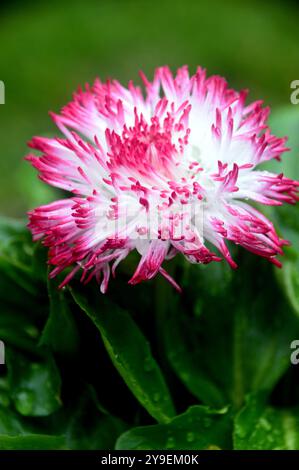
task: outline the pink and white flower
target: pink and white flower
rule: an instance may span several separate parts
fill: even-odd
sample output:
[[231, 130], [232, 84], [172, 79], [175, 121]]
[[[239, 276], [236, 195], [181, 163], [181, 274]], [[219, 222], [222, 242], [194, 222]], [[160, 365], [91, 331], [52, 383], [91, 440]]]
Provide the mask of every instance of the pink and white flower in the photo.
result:
[[[26, 157], [39, 172], [39, 177], [48, 184], [70, 192], [72, 196], [32, 210], [29, 214], [29, 227], [35, 240], [43, 239], [43, 243], [49, 248], [49, 264], [55, 267], [50, 276], [55, 276], [66, 268], [72, 267], [61, 286], [65, 285], [81, 269], [81, 281], [88, 282], [94, 275], [101, 284], [101, 292], [106, 291], [111, 271], [134, 249], [142, 256], [130, 283], [135, 284], [161, 273], [178, 289], [177, 285], [162, 266], [163, 261], [181, 253], [192, 263], [207, 263], [225, 258], [232, 267], [236, 267], [225, 242], [234, 242], [280, 266], [277, 256], [287, 242], [279, 238], [271, 222], [255, 208], [249, 204], [249, 200], [268, 205], [296, 202], [299, 183], [284, 176], [259, 169], [257, 165], [272, 159], [278, 159], [286, 150], [285, 139], [272, 136], [266, 122], [270, 111], [259, 101], [245, 106], [246, 91], [239, 92], [229, 89], [225, 80], [217, 75], [207, 78], [204, 70], [200, 68], [190, 78], [187, 67], [179, 68], [175, 78], [167, 67], [157, 69], [152, 83], [141, 73], [145, 88], [145, 94], [130, 81], [127, 89], [117, 81], [95, 81], [94, 85], [74, 94], [73, 101], [63, 108], [60, 115], [51, 115], [64, 138], [34, 137], [28, 146], [41, 152], [41, 157], [31, 154]], [[206, 246], [207, 241], [216, 248], [216, 253]]]

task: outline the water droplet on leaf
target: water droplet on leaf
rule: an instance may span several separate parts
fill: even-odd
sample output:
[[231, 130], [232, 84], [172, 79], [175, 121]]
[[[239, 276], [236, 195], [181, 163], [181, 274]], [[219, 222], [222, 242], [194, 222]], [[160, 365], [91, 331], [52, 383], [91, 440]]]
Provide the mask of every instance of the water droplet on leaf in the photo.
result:
[[35, 398], [34, 393], [29, 390], [20, 390], [16, 397], [15, 404], [16, 408], [21, 414], [26, 416], [31, 414], [33, 410]]
[[194, 441], [195, 440], [195, 436], [193, 432], [188, 432], [187, 435], [187, 442], [189, 442], [189, 443]]
[[166, 444], [166, 448], [169, 449], [176, 447], [175, 446], [175, 441], [173, 437], [169, 437], [167, 440]]

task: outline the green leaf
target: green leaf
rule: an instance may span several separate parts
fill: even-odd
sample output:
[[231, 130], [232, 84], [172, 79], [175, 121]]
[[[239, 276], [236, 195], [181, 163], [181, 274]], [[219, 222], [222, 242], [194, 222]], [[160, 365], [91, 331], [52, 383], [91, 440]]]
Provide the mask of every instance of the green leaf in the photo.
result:
[[295, 314], [299, 317], [299, 256], [294, 259], [289, 259], [285, 256], [283, 263], [283, 269], [276, 271], [276, 275], [279, 283], [288, 301], [290, 306], [293, 310]]
[[36, 340], [38, 336], [39, 332], [37, 328], [23, 312], [16, 312], [12, 310], [4, 304], [2, 307], [2, 313], [0, 317], [0, 336], [1, 340], [5, 342], [6, 345], [14, 346], [23, 350], [24, 351], [34, 352], [36, 349]]
[[[205, 312], [205, 294], [201, 295], [201, 290], [209, 289], [210, 295], [220, 294], [220, 289], [223, 294], [231, 279], [231, 272], [230, 268], [223, 264], [219, 265], [215, 263], [210, 269], [206, 269], [202, 272], [198, 272], [198, 277], [202, 273], [204, 278], [204, 284], [198, 278], [194, 279], [192, 271], [192, 279], [189, 279], [189, 274], [192, 269], [191, 265], [185, 265], [185, 278], [183, 281], [184, 289], [183, 296], [175, 296], [171, 290], [171, 286], [167, 286], [163, 285], [163, 293], [161, 292], [158, 298], [158, 302], [160, 305], [160, 314], [159, 324], [163, 334], [164, 345], [167, 357], [174, 371], [192, 394], [204, 403], [214, 407], [219, 407], [223, 406], [227, 403], [227, 399], [224, 394], [221, 386], [214, 381], [209, 372], [205, 370], [203, 356], [204, 352], [200, 352], [200, 343], [193, 326], [200, 323], [200, 316]], [[190, 299], [190, 303], [194, 317], [190, 318], [183, 305], [185, 299]], [[166, 314], [162, 314], [166, 308]], [[165, 306], [161, 308], [161, 303]], [[188, 286], [188, 290], [184, 288]]]
[[[5, 267], [10, 264], [16, 271], [26, 277], [26, 282], [32, 281], [33, 279], [40, 280], [41, 276], [40, 270], [36, 269], [35, 261], [39, 259], [42, 253], [44, 256], [45, 250], [40, 245], [32, 242], [32, 236], [26, 225], [26, 221], [22, 220], [17, 220], [0, 216], [0, 268], [4, 262]], [[44, 265], [43, 270], [42, 278], [45, 279], [44, 275], [46, 268]]]
[[129, 314], [117, 306], [112, 304], [97, 292], [97, 296], [98, 302], [96, 306], [92, 306], [90, 297], [84, 296], [76, 291], [71, 291], [74, 299], [81, 309], [88, 315], [100, 332], [105, 346], [110, 357], [114, 365], [134, 395], [149, 413], [160, 422], [168, 422], [170, 418], [174, 415], [174, 411], [172, 401], [161, 371], [157, 363], [153, 357], [148, 343], [136, 324], [132, 319]]
[[37, 293], [37, 291], [32, 283], [30, 267], [32, 263], [31, 261], [33, 249], [32, 243], [30, 241], [30, 235], [23, 222], [11, 219], [0, 217], [0, 270], [4, 271], [16, 284], [20, 286], [33, 295]]
[[46, 356], [38, 362], [35, 360], [30, 360], [20, 353], [9, 349], [7, 352], [8, 376], [13, 400], [15, 408], [21, 415], [28, 416], [46, 416], [54, 412], [61, 406], [60, 393], [61, 382], [59, 373], [56, 365], [51, 355]]
[[[279, 230], [283, 238], [288, 239], [292, 244], [291, 248], [284, 248], [285, 255], [282, 259], [283, 267], [281, 270], [275, 269], [277, 278], [280, 286], [289, 303], [289, 305], [296, 315], [299, 316], [299, 206], [290, 206], [286, 204], [280, 207], [267, 208], [267, 212]], [[285, 134], [289, 137], [288, 144], [292, 151], [283, 154], [281, 162], [273, 161], [263, 165], [264, 169], [278, 173], [282, 172], [288, 177], [299, 181], [299, 109], [295, 106], [288, 106], [273, 113], [270, 124], [273, 132], [281, 135]]]
[[[224, 264], [211, 264], [205, 267], [195, 266], [188, 266], [189, 275], [183, 281], [183, 295], [166, 294], [164, 299], [165, 309], [163, 319], [165, 348], [169, 362], [180, 379], [192, 393], [206, 404], [216, 406], [225, 403], [232, 403], [237, 410], [242, 406], [246, 394], [253, 391], [264, 390], [270, 392], [289, 366], [289, 349], [290, 341], [299, 334], [299, 323], [286, 306], [283, 297], [278, 295], [279, 291], [272, 267], [269, 263], [242, 251], [242, 257], [239, 261], [239, 269], [229, 281], [223, 276], [224, 289], [215, 270], [226, 269]], [[201, 303], [200, 315], [197, 308], [196, 297]]]
[[67, 449], [64, 436], [59, 436], [43, 435], [31, 434], [33, 435], [12, 436], [0, 435], [0, 450], [60, 450]]
[[133, 428], [122, 435], [118, 440], [116, 446], [116, 450], [165, 450], [169, 449], [182, 450], [199, 450], [213, 448], [218, 448], [225, 449], [231, 447], [230, 437], [231, 423], [231, 418], [229, 413], [224, 409], [219, 411], [211, 410], [203, 406], [192, 406], [184, 413], [174, 418], [167, 424], [163, 424]]
[[15, 435], [22, 434], [23, 432], [23, 427], [18, 416], [10, 410], [3, 408], [0, 405], [0, 440], [2, 434], [9, 435]]
[[50, 303], [50, 313], [48, 318], [40, 340], [40, 345], [46, 345], [51, 347], [56, 352], [66, 355], [74, 354], [78, 349], [80, 340], [78, 330], [74, 319], [69, 307], [68, 299], [66, 297], [66, 292], [58, 288], [57, 282], [48, 279], [48, 291]]
[[[0, 297], [4, 294], [4, 299], [8, 296], [20, 298], [26, 304], [32, 302], [32, 297], [39, 298], [41, 291], [40, 281], [44, 280], [45, 263], [43, 269], [39, 266], [37, 270], [37, 262], [38, 258], [36, 254], [38, 250], [32, 242], [31, 235], [25, 225], [25, 222], [3, 217], [0, 217], [0, 278], [4, 277], [4, 283], [10, 282], [13, 286], [6, 294], [3, 288], [0, 289]], [[38, 252], [43, 252], [40, 248]]]
[[8, 381], [6, 375], [5, 377], [1, 377], [0, 375], [0, 409], [8, 408], [10, 405], [10, 399], [9, 386]]
[[67, 433], [67, 444], [68, 448], [76, 450], [113, 450], [118, 436], [125, 431], [127, 427], [124, 422], [110, 414], [106, 411], [99, 407], [94, 397], [91, 393], [86, 392], [82, 395], [80, 400], [75, 409], [70, 422]]
[[28, 317], [39, 316], [43, 311], [44, 306], [42, 304], [38, 310], [36, 307], [37, 299], [40, 300], [35, 296], [31, 295], [13, 281], [7, 274], [7, 273], [0, 269], [0, 294], [1, 312], [4, 314], [6, 310], [12, 315], [16, 313], [17, 314], [21, 314]]
[[265, 405], [264, 397], [258, 396], [251, 396], [244, 407], [240, 412], [235, 419], [234, 436], [234, 448], [238, 450], [299, 450], [299, 407], [287, 409], [276, 409]]

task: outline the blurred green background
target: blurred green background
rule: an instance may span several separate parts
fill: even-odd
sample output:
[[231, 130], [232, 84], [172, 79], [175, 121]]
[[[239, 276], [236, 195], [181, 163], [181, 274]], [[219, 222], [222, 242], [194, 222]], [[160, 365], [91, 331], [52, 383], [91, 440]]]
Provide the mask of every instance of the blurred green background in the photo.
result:
[[298, 26], [299, 5], [295, 1], [273, 2], [220, 0], [208, 1], [146, 1], [88, 0], [82, 1], [52, 0], [48, 1], [16, 1], [4, 2], [0, 8], [0, 80], [4, 81], [6, 88], [6, 104], [0, 106], [0, 213], [8, 215], [22, 215], [29, 207], [48, 201], [53, 197], [51, 190], [37, 180], [34, 170], [22, 159], [27, 152], [26, 143], [33, 135], [55, 134], [56, 130], [48, 115], [49, 110], [58, 111], [71, 97], [72, 91], [80, 84], [93, 81], [95, 77], [115, 77], [126, 83], [130, 78], [138, 82], [138, 70], [142, 68], [150, 77], [157, 65], [168, 64], [174, 69], [183, 64], [188, 64], [193, 72], [197, 63], [207, 68], [209, 74], [217, 73], [225, 76], [232, 87], [251, 89], [250, 99], [262, 98], [274, 108], [289, 106], [290, 82], [299, 78], [299, 49]]

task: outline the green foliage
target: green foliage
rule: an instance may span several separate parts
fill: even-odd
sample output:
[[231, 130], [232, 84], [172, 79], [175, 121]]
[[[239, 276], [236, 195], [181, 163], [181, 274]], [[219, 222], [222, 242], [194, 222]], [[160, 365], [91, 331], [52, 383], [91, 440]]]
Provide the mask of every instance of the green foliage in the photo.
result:
[[299, 446], [299, 407], [286, 409], [277, 409], [267, 406], [263, 397], [251, 396], [248, 400], [246, 405], [236, 417], [235, 421], [234, 438], [234, 445], [236, 450], [298, 450]]
[[160, 422], [168, 422], [170, 418], [174, 415], [174, 411], [172, 401], [161, 371], [158, 366], [151, 353], [149, 345], [137, 326], [132, 320], [129, 314], [118, 307], [118, 306], [108, 302], [105, 298], [95, 302], [96, 306], [91, 306], [89, 298], [77, 292], [73, 292], [74, 300], [91, 319], [99, 330], [108, 353], [114, 365], [134, 395], [149, 413]]
[[117, 442], [116, 447], [117, 450], [139, 450], [137, 449], [154, 450], [172, 449], [181, 450], [200, 450], [216, 448], [228, 449], [231, 445], [230, 439], [232, 423], [229, 414], [226, 409], [218, 411], [214, 411], [205, 407], [197, 405], [189, 408], [186, 412], [172, 419], [170, 423], [134, 428], [121, 435]]
[[68, 448], [78, 450], [109, 450], [113, 450], [116, 440], [121, 433], [126, 430], [127, 425], [120, 419], [107, 412], [98, 402], [92, 390], [87, 389], [80, 398], [69, 423], [66, 432], [66, 441]]
[[[44, 248], [32, 243], [24, 222], [0, 218], [0, 340], [5, 341], [6, 365], [0, 367], [0, 449], [255, 449], [299, 449], [299, 383], [295, 368], [290, 362], [292, 340], [299, 339], [299, 244], [298, 207], [268, 209], [269, 215], [284, 237], [291, 239], [292, 245], [286, 249], [281, 270], [243, 250], [234, 249], [233, 255], [240, 267], [235, 273], [224, 262], [201, 266], [190, 265], [181, 260], [168, 264], [183, 288], [183, 294], [179, 296], [163, 278], [135, 287], [126, 286], [126, 281], [132, 270], [132, 258], [123, 263], [107, 295], [102, 296], [95, 281], [84, 287], [74, 278], [70, 288], [58, 290], [58, 281], [47, 280], [46, 255]], [[278, 123], [273, 118], [273, 129], [277, 125], [283, 135], [290, 128], [291, 145], [297, 148], [298, 133], [292, 131], [299, 123], [298, 114], [292, 110], [290, 114], [281, 112]], [[298, 161], [294, 152], [285, 156], [280, 168], [290, 177], [299, 178]]]
[[[285, 250], [284, 269], [276, 271], [277, 278], [288, 301], [295, 314], [299, 315], [299, 205], [295, 207], [283, 206], [274, 211], [274, 210], [269, 211], [284, 237], [291, 242], [291, 246]], [[282, 172], [287, 176], [299, 181], [299, 131], [299, 110], [294, 106], [291, 108], [287, 108], [278, 113], [276, 113], [272, 119], [272, 125], [273, 131], [281, 134], [289, 135], [288, 144], [291, 151], [285, 155], [281, 162], [271, 162], [269, 166], [271, 170], [278, 172]]]
[[41, 336], [40, 345], [46, 345], [52, 348], [52, 350], [63, 355], [69, 355], [77, 353], [78, 351], [80, 340], [79, 333], [69, 305], [69, 300], [63, 291], [58, 289], [58, 284], [54, 281], [47, 280], [49, 298], [49, 306], [50, 310], [49, 315]]
[[61, 406], [60, 393], [60, 376], [54, 361], [51, 355], [46, 356], [44, 360], [38, 362], [30, 360], [16, 351], [12, 353], [10, 349], [6, 355], [8, 366], [8, 379], [11, 392], [11, 398], [16, 409], [21, 415], [28, 416], [47, 416], [57, 410]]
[[5, 436], [7, 435], [0, 436], [0, 450], [66, 450], [65, 440], [63, 436], [53, 436], [33, 434], [33, 435], [27, 434], [29, 435], [15, 436]]
[[[266, 390], [270, 392], [288, 367], [290, 362], [289, 346], [291, 339], [299, 335], [299, 327], [298, 322], [285, 307], [284, 301], [278, 297], [273, 298], [273, 289], [275, 278], [272, 268], [265, 261], [246, 255], [239, 260], [240, 267], [237, 272], [227, 278], [227, 267], [224, 263], [211, 265], [206, 267], [192, 266], [188, 268], [188, 275], [184, 280], [184, 290], [187, 296], [171, 296], [171, 300], [167, 305], [163, 322], [165, 348], [170, 364], [191, 393], [208, 405], [217, 406], [232, 404], [236, 409], [241, 406], [247, 393], [259, 390]], [[192, 306], [192, 291], [200, 294], [201, 313], [196, 305]], [[215, 282], [219, 277], [223, 279], [224, 289]], [[191, 305], [185, 305], [185, 299], [191, 300]]]

